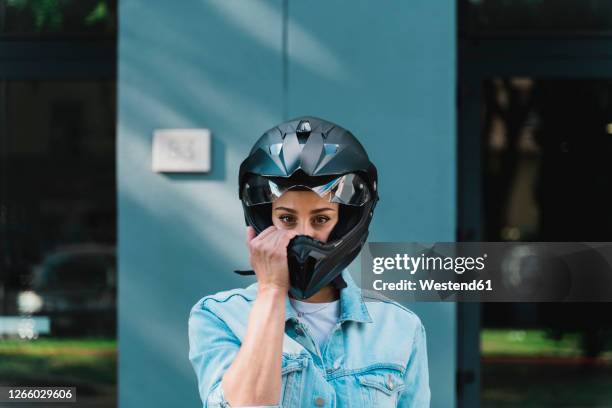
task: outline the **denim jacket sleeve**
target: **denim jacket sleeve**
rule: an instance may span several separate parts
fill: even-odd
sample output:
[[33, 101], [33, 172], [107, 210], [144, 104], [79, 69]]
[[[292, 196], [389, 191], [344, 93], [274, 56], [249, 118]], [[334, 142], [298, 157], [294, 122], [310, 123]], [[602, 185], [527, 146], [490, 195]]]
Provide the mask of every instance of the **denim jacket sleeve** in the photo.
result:
[[405, 374], [404, 379], [404, 383], [409, 384], [400, 396], [397, 406], [403, 408], [426, 408], [430, 407], [430, 396], [428, 365], [426, 339], [426, 334], [424, 326], [420, 322], [415, 331], [415, 336], [412, 349]]
[[[211, 407], [231, 407], [225, 398], [221, 384], [221, 380], [225, 371], [232, 363], [240, 347], [240, 342], [232, 333], [224, 322], [204, 305], [203, 299], [191, 309], [188, 323], [189, 345], [189, 359], [196, 374], [199, 392], [204, 408]], [[250, 408], [275, 408], [279, 406], [258, 406]]]
[[224, 397], [220, 382], [226, 369], [230, 366], [240, 347], [240, 342], [231, 332], [222, 320], [205, 307], [202, 299], [191, 310], [188, 323], [189, 345], [189, 358], [197, 378], [199, 393], [204, 407], [230, 407]]

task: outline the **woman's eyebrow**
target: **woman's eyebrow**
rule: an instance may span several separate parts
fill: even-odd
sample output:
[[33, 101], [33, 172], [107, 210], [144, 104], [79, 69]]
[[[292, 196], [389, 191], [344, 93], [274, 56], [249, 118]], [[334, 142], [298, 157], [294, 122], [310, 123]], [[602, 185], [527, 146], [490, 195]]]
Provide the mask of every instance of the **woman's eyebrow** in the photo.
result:
[[[324, 208], [320, 208], [312, 210], [310, 214], [314, 214], [326, 211], [334, 211], [334, 209], [333, 208], [325, 207]], [[286, 207], [279, 206], [274, 209], [276, 211], [278, 210], [282, 211], [286, 211], [292, 213], [297, 213], [297, 211], [293, 209]]]
[[334, 209], [333, 208], [323, 207], [325, 208], [320, 208], [312, 210], [311, 212], [312, 214], [317, 213], [323, 212], [326, 211], [334, 211]]
[[277, 211], [275, 210], [282, 210], [292, 213], [296, 213], [297, 211], [293, 209], [285, 207], [277, 207], [273, 210]]

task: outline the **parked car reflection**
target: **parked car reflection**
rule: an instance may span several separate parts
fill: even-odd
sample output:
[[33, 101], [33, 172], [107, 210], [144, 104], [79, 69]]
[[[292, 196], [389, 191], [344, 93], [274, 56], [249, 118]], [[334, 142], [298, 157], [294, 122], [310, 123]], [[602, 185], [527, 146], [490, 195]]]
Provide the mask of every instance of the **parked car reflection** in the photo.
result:
[[72, 336], [93, 335], [114, 336], [116, 332], [116, 252], [114, 247], [95, 244], [82, 244], [60, 248], [46, 256], [40, 264], [34, 267], [31, 291], [21, 292], [19, 305], [21, 312], [50, 317], [51, 335], [56, 336], [68, 335]]

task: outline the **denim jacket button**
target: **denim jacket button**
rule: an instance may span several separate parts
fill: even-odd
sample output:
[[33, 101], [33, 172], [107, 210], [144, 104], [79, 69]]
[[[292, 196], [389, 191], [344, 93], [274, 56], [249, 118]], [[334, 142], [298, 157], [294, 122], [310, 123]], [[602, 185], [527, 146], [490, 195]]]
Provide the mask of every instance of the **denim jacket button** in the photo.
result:
[[315, 400], [315, 405], [319, 407], [325, 406], [324, 405], [324, 399], [321, 397], [317, 397]]
[[395, 386], [393, 379], [393, 377], [389, 374], [387, 378], [387, 382], [386, 383], [387, 387], [389, 390], [393, 390]]
[[340, 363], [340, 359], [338, 359], [334, 362], [333, 366], [333, 370], [335, 371], [339, 369], [341, 364]]
[[297, 335], [303, 335], [304, 333], [304, 332], [301, 326], [299, 325], [295, 327], [295, 331]]

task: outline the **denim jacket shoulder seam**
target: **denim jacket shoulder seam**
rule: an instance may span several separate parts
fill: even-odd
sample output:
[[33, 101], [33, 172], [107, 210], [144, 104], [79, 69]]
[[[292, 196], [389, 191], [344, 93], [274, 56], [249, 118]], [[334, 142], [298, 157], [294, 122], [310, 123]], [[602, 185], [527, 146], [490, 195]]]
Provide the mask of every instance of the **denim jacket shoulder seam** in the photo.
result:
[[397, 307], [402, 310], [409, 313], [412, 316], [418, 319], [420, 323], [420, 319], [416, 313], [404, 306], [397, 302], [390, 299], [386, 299], [382, 298], [367, 296], [368, 295], [363, 295], [364, 300], [365, 299], [374, 299], [377, 301], [392, 305]]
[[247, 296], [241, 293], [232, 293], [220, 299], [214, 296], [217, 295], [209, 295], [202, 298], [195, 305], [201, 309], [205, 309], [211, 311], [205, 304], [208, 301], [213, 301], [217, 303], [225, 303], [235, 296], [238, 296], [251, 303], [254, 299]]
[[[204, 298], [199, 301], [196, 305], [200, 311], [208, 312], [211, 316], [210, 319], [216, 319], [218, 324], [222, 324], [225, 332], [231, 335], [235, 341], [235, 344], [240, 345], [240, 340], [235, 334], [229, 327], [227, 323], [222, 316], [220, 316], [212, 310], [206, 306], [203, 302]], [[194, 313], [195, 305], [194, 307], [191, 313]]]
[[[414, 339], [416, 339], [419, 335], [421, 330], [424, 334], [425, 332], [425, 327], [419, 319], [418, 324], [415, 330], [414, 335]], [[409, 369], [412, 359], [412, 355], [413, 355], [412, 351], [411, 351], [406, 362], [405, 368], [405, 372], [407, 373]], [[414, 349], [414, 341], [413, 343], [413, 351]], [[427, 352], [426, 349], [425, 352]]]

